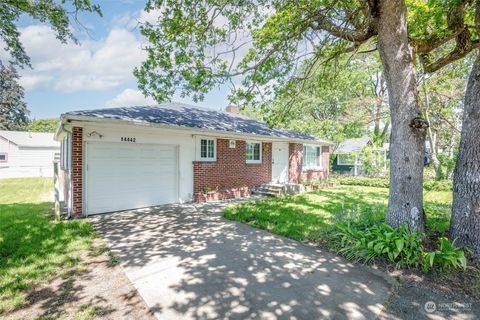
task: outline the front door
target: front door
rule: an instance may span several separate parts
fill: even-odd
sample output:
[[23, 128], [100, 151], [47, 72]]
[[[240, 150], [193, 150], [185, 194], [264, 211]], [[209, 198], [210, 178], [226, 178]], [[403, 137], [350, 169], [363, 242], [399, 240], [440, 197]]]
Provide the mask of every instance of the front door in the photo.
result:
[[288, 183], [289, 155], [288, 143], [278, 143], [276, 142], [272, 144], [272, 182], [279, 183]]

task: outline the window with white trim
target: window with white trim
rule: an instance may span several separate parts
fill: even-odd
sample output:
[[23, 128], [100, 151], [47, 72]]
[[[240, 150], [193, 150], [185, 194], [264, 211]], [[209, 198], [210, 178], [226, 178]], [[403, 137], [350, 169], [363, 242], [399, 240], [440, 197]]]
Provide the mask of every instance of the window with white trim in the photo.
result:
[[355, 165], [355, 155], [353, 154], [338, 154], [337, 157], [337, 165]]
[[215, 154], [215, 139], [201, 138], [200, 141], [200, 159], [203, 160], [209, 161], [213, 161], [216, 159]]
[[320, 169], [322, 168], [321, 161], [321, 148], [318, 146], [314, 146], [304, 145], [303, 148], [303, 160], [302, 165], [303, 169], [309, 170], [310, 169]]
[[8, 154], [6, 153], [0, 153], [0, 162], [7, 162], [8, 160]]
[[261, 163], [261, 156], [262, 148], [261, 143], [257, 142], [247, 142], [246, 145], [246, 162], [249, 163]]

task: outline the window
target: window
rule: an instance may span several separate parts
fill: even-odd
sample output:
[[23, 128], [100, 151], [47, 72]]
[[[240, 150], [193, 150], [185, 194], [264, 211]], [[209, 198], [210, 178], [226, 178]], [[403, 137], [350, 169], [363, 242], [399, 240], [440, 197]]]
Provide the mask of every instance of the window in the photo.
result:
[[203, 160], [208, 160], [210, 161], [215, 160], [215, 140], [213, 139], [200, 139], [200, 159]]
[[249, 163], [261, 163], [261, 143], [253, 142], [247, 142], [246, 147], [246, 162]]
[[61, 143], [61, 158], [60, 160], [62, 169], [67, 170], [71, 169], [70, 168], [71, 160], [71, 136], [69, 133], [66, 138], [65, 137]]
[[303, 163], [302, 165], [304, 169], [320, 169], [321, 167], [321, 148], [317, 146], [312, 146], [304, 145], [303, 150]]
[[8, 154], [6, 153], [0, 153], [0, 162], [7, 162], [8, 160]]
[[337, 165], [355, 165], [355, 155], [353, 154], [338, 154], [337, 157]]

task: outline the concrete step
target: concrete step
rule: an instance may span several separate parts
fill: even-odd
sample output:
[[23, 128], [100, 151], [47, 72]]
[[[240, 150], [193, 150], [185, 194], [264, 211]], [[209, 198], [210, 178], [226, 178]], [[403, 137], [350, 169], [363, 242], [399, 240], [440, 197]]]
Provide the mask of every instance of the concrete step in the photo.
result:
[[258, 188], [260, 189], [256, 189], [256, 191], [266, 193], [274, 194], [278, 196], [282, 195], [284, 193], [280, 190], [273, 190], [266, 188]]
[[254, 190], [254, 193], [268, 196], [277, 197], [282, 196], [288, 194], [296, 194], [304, 192], [304, 190], [303, 185], [295, 184], [285, 184], [271, 183], [267, 183], [269, 184], [264, 184], [258, 187]]
[[259, 189], [257, 189], [252, 192], [254, 194], [266, 196], [271, 197], [278, 197], [282, 195], [276, 192], [270, 192], [265, 190]]

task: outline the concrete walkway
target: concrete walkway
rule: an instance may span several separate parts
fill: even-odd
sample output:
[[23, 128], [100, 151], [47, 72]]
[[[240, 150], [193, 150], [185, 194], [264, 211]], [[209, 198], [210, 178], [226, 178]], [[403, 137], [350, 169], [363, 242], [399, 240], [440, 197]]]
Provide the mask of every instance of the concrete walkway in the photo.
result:
[[367, 267], [355, 266], [337, 256], [307, 245], [235, 222], [224, 219], [221, 215], [223, 204], [205, 205], [184, 204], [130, 211], [96, 216], [91, 218], [100, 236], [107, 240], [114, 254], [118, 258], [127, 275], [158, 319], [374, 319], [383, 310], [383, 304], [389, 297], [392, 288], [391, 281], [388, 277]]

